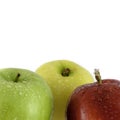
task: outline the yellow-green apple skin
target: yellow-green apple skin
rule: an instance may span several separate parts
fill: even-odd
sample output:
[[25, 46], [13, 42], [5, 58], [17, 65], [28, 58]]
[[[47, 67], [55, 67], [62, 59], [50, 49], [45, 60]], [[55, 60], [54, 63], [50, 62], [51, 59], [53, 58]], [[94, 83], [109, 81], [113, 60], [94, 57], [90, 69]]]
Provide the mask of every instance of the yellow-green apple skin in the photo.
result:
[[[70, 96], [75, 88], [81, 85], [88, 83], [92, 83], [94, 81], [93, 77], [88, 70], [87, 70], [78, 64], [72, 61], [68, 60], [53, 60], [55, 61], [50, 61], [46, 63], [45, 63], [37, 68], [36, 72], [46, 80], [52, 91], [54, 99], [54, 106], [53, 119], [51, 120], [65, 120], [66, 118], [66, 109], [68, 102]], [[65, 72], [65, 68], [66, 69], [68, 73], [63, 73]]]
[[53, 98], [52, 93], [49, 87], [42, 77], [41, 77], [37, 74], [36, 73], [29, 70], [17, 68], [3, 68], [5, 69], [0, 69], [0, 120], [50, 120], [52, 114], [53, 106]]

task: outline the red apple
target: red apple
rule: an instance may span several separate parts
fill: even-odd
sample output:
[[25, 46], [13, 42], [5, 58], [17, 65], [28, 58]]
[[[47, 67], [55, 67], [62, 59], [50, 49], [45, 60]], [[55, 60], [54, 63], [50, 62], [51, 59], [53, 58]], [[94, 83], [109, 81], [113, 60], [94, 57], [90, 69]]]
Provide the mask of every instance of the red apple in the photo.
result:
[[80, 86], [76, 88], [71, 96], [69, 101], [68, 104], [67, 108], [66, 113], [67, 120], [120, 120], [120, 82], [119, 80], [111, 79], [107, 79], [101, 80], [100, 74], [98, 70], [95, 70], [95, 77], [97, 80], [97, 82], [92, 83]]

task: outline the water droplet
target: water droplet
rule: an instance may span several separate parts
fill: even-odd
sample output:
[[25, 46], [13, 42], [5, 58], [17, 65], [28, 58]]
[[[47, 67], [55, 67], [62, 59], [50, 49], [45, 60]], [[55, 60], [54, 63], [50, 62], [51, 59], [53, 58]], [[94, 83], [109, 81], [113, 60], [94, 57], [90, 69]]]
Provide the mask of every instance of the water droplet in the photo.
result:
[[29, 94], [25, 94], [26, 98], [28, 95]]
[[20, 90], [19, 95], [21, 96], [23, 94]]
[[16, 117], [12, 120], [17, 120], [17, 117]]

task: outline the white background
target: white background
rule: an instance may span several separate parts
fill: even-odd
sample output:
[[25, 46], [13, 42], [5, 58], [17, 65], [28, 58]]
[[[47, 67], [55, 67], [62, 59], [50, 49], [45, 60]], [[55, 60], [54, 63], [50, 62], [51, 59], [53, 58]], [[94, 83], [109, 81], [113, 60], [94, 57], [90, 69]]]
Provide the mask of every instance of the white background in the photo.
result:
[[101, 72], [102, 78], [111, 78], [120, 79], [120, 17], [120, 5], [119, 0], [57, 0], [0, 0], [0, 68], [12, 67], [16, 67], [23, 68], [35, 71], [37, 67], [49, 61], [61, 59], [66, 59], [71, 60], [81, 65], [87, 69], [93, 74], [94, 68], [99, 68]]

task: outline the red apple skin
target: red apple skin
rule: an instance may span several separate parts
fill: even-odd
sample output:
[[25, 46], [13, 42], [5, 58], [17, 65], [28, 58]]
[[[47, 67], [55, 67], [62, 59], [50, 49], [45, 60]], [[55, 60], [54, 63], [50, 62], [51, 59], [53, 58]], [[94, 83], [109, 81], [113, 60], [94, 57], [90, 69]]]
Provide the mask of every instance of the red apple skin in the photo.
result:
[[84, 85], [79, 87], [75, 89], [72, 95], [69, 100], [66, 112], [66, 119], [69, 120], [120, 120], [120, 81], [112, 79], [104, 79], [101, 84], [97, 83], [97, 82], [89, 84]]

